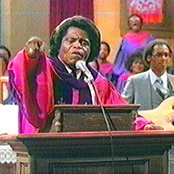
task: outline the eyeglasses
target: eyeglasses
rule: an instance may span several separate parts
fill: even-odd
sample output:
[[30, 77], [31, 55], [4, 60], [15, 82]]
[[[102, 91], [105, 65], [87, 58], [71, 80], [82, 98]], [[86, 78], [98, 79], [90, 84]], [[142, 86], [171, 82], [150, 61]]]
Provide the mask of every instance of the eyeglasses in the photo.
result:
[[165, 58], [171, 57], [171, 54], [169, 53], [156, 53], [151, 55], [156, 58], [166, 57]]

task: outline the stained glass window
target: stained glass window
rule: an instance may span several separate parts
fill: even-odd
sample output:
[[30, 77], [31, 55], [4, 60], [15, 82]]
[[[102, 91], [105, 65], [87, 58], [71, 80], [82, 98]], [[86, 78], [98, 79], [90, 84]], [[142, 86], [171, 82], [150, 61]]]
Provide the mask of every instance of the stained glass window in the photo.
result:
[[129, 9], [129, 14], [138, 14], [143, 18], [143, 22], [147, 24], [152, 24], [163, 23], [164, 13], [164, 0], [127, 0], [128, 5]]

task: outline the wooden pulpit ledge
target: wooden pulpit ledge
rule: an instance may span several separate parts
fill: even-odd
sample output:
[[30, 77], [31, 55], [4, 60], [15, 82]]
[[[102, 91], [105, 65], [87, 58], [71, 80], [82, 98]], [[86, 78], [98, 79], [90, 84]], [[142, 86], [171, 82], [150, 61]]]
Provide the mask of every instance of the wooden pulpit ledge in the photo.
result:
[[4, 135], [0, 136], [0, 143], [9, 143], [16, 153], [17, 151], [16, 174], [86, 174], [133, 174], [133, 172], [137, 174], [168, 174], [169, 170], [169, 151], [174, 142], [174, 131], [133, 131], [134, 125], [132, 124], [137, 113], [138, 105], [120, 105], [116, 106], [110, 105], [105, 105], [104, 108], [111, 127], [111, 132], [107, 130], [106, 126], [100, 106], [85, 105], [56, 105], [53, 111], [53, 119], [51, 123], [51, 133], [8, 135]]
[[[174, 131], [113, 131], [109, 133], [108, 131], [102, 131], [100, 132], [72, 132], [50, 133], [45, 133], [26, 135], [5, 135], [0, 137], [0, 142], [8, 142], [17, 153], [17, 170], [16, 174], [49, 174], [70, 173], [74, 174], [87, 173], [92, 174], [97, 173], [108, 174], [112, 173], [114, 167], [115, 173], [124, 174], [130, 174], [133, 170], [137, 173], [146, 174], [166, 174], [169, 172], [168, 151], [174, 143]], [[112, 135], [112, 141], [110, 140]]]

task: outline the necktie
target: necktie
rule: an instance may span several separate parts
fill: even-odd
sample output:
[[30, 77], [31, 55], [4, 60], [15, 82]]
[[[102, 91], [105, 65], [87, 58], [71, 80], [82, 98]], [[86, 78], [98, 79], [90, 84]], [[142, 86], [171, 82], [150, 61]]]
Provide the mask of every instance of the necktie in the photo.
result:
[[161, 97], [163, 100], [165, 98], [165, 94], [161, 91], [161, 89], [163, 85], [163, 81], [159, 78], [160, 79], [156, 79], [155, 84], [156, 91]]

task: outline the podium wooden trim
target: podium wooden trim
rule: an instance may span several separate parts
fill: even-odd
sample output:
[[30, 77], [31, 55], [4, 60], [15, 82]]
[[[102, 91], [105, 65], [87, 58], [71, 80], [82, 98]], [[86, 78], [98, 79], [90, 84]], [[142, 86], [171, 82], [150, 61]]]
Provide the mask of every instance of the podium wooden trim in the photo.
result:
[[[51, 134], [53, 133], [29, 135], [5, 136], [0, 137], [0, 142], [8, 142], [17, 153], [17, 169], [16, 174], [51, 174], [64, 173], [68, 174], [72, 173], [76, 174], [85, 173], [93, 174], [94, 173], [100, 173], [104, 174], [113, 173], [113, 166], [115, 173], [124, 174], [130, 174], [134, 169], [135, 173], [148, 174], [167, 174], [169, 171], [168, 152], [174, 142], [174, 132], [170, 131], [114, 131], [109, 134], [108, 132], [75, 132]], [[110, 134], [112, 138], [113, 154], [111, 152], [111, 143]]]

